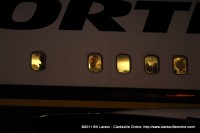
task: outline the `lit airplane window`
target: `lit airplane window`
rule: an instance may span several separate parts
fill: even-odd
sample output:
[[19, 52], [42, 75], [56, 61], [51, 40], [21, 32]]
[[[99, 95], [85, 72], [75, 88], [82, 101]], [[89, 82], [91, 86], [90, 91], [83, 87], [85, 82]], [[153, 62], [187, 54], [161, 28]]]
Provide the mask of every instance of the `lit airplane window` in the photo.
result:
[[117, 71], [120, 73], [126, 73], [130, 72], [130, 57], [127, 55], [118, 55], [117, 58]]
[[45, 63], [46, 65], [45, 61], [46, 59], [44, 58], [46, 58], [44, 53], [42, 52], [33, 52], [31, 55], [31, 66], [32, 70], [38, 71], [46, 69], [45, 68]]
[[174, 73], [178, 75], [185, 74], [187, 73], [187, 61], [186, 57], [182, 56], [175, 56], [173, 59], [173, 69]]
[[102, 63], [103, 65], [102, 60], [102, 58], [100, 54], [90, 54], [88, 57], [88, 68], [90, 72], [100, 72], [102, 69]]
[[159, 60], [157, 56], [153, 55], [149, 55], [145, 57], [145, 72], [149, 74], [157, 74], [159, 71]]

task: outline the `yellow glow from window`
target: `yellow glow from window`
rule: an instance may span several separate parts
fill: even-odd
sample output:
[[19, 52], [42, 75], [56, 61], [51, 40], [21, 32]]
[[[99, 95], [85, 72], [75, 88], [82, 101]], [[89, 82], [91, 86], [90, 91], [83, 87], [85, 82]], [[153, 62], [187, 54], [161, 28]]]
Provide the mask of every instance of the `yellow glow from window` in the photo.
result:
[[45, 57], [44, 53], [40, 52], [34, 52], [33, 54], [32, 52], [31, 59], [31, 68], [36, 71], [43, 70], [45, 67]]
[[100, 72], [102, 69], [102, 58], [100, 54], [90, 54], [88, 57], [88, 68], [90, 72]]
[[177, 74], [186, 74], [187, 72], [187, 59], [185, 57], [181, 56], [176, 56], [178, 57], [174, 57], [173, 60], [173, 69], [176, 75]]
[[130, 57], [127, 55], [118, 55], [117, 58], [117, 69], [119, 73], [126, 73], [130, 72]]
[[149, 74], [154, 74], [158, 73], [159, 69], [159, 60], [157, 56], [146, 56], [145, 59], [145, 72]]
[[172, 97], [194, 97], [196, 95], [192, 94], [170, 94], [172, 95], [167, 95], [165, 96]]

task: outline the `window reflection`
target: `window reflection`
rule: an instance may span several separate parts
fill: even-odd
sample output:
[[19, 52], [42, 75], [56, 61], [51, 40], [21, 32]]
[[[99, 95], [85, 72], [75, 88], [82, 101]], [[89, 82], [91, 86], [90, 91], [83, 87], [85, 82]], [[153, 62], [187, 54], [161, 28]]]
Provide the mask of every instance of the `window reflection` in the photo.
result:
[[33, 52], [31, 55], [31, 66], [32, 70], [38, 71], [46, 69], [45, 68], [45, 62], [46, 58], [45, 60], [46, 57], [44, 53], [42, 52]]
[[173, 70], [175, 74], [186, 74], [187, 72], [187, 61], [186, 57], [182, 56], [175, 56], [173, 59]]
[[130, 57], [127, 55], [118, 55], [117, 58], [117, 71], [120, 73], [126, 73], [130, 72]]
[[88, 68], [90, 72], [100, 72], [102, 69], [102, 58], [100, 54], [90, 54], [88, 57]]
[[159, 60], [157, 56], [153, 55], [149, 55], [145, 57], [145, 72], [149, 74], [157, 74], [159, 71]]

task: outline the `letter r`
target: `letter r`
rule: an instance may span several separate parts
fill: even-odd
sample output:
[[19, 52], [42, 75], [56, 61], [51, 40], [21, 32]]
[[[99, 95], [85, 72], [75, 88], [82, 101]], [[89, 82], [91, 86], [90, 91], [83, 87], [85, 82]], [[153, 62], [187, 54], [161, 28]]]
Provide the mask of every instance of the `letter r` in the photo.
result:
[[[68, 8], [65, 14], [61, 24], [60, 27], [61, 30], [82, 30], [83, 27], [86, 19], [88, 19], [98, 30], [103, 31], [126, 31], [111, 17], [120, 17], [126, 15], [130, 12], [132, 5], [128, 2], [120, 0], [71, 0], [68, 6]], [[104, 10], [101, 12], [93, 14], [88, 14], [93, 2], [97, 2], [103, 5], [104, 6]]]

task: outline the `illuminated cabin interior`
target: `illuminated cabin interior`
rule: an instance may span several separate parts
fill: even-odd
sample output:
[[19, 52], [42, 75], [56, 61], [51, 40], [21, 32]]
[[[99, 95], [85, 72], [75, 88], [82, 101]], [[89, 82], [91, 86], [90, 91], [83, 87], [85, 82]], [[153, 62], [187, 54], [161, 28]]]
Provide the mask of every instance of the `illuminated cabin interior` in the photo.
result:
[[173, 59], [173, 69], [174, 73], [180, 75], [187, 74], [187, 58], [183, 56], [175, 56]]
[[36, 71], [40, 71], [45, 69], [45, 65], [46, 63], [45, 60], [46, 62], [46, 57], [44, 53], [42, 52], [33, 52], [31, 55], [31, 66], [32, 70]]
[[88, 70], [91, 72], [100, 72], [102, 69], [102, 64], [103, 66], [102, 60], [102, 56], [99, 54], [90, 54], [88, 57]]
[[130, 71], [130, 63], [131, 65], [130, 61], [130, 57], [127, 55], [118, 55], [117, 58], [117, 71], [120, 73], [129, 73]]
[[149, 74], [157, 74], [159, 71], [159, 61], [158, 57], [154, 55], [150, 55], [149, 57], [149, 55], [145, 57], [145, 72]]
[[[160, 64], [159, 57], [156, 55], [146, 55], [144, 59], [144, 71], [148, 74], [155, 74], [159, 73], [160, 68]], [[102, 71], [103, 67], [103, 58], [101, 54], [97, 53], [92, 53], [88, 55], [87, 62], [88, 66], [88, 70], [93, 73], [98, 73]], [[188, 73], [188, 61], [186, 57], [178, 55], [179, 56], [174, 56], [172, 60], [172, 67], [174, 74], [179, 75], [184, 75]], [[32, 70], [36, 71], [40, 71], [45, 69], [46, 67], [46, 57], [45, 53], [40, 51], [35, 51], [37, 52], [32, 52], [31, 57], [31, 66]], [[116, 56], [116, 64], [117, 72], [125, 74], [130, 72], [131, 70], [131, 57], [127, 54], [120, 54]]]

